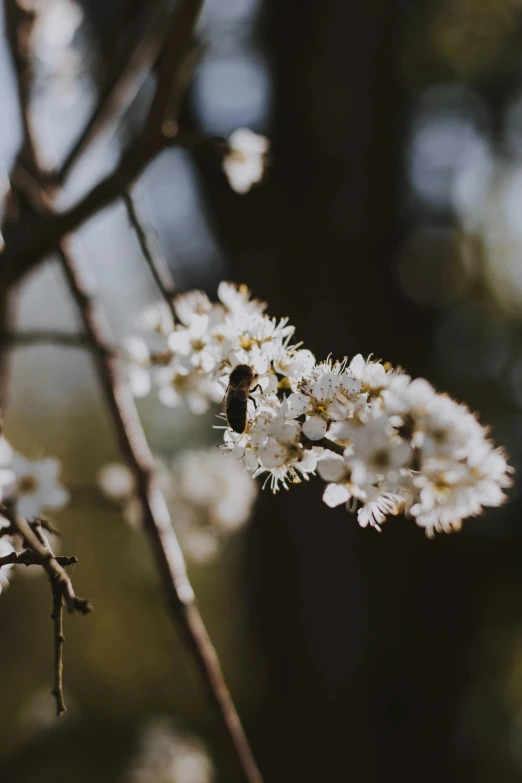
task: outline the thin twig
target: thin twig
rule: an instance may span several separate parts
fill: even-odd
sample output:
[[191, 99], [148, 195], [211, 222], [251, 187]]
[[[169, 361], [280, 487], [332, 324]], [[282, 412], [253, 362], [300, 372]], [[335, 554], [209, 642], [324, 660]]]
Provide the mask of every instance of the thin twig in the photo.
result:
[[308, 445], [313, 446], [318, 446], [331, 451], [342, 456], [343, 456], [346, 448], [341, 445], [336, 443], [325, 437], [317, 441], [308, 441]]
[[154, 249], [147, 233], [143, 226], [143, 220], [138, 217], [134, 201], [129, 191], [125, 191], [123, 198], [126, 207], [129, 220], [137, 236], [141, 250], [156, 283], [165, 301], [168, 306], [174, 322], [176, 321], [176, 315], [174, 307], [173, 300], [176, 291], [174, 282], [165, 258], [160, 252], [157, 242], [154, 242]]
[[212, 700], [217, 709], [249, 783], [262, 783], [262, 779], [226, 684], [216, 652], [210, 640], [196, 605], [193, 590], [187, 576], [185, 563], [163, 494], [153, 483], [154, 463], [128, 383], [115, 358], [109, 356], [105, 321], [81, 278], [78, 268], [63, 246], [59, 254], [69, 287], [79, 309], [86, 333], [92, 345], [100, 379], [125, 458], [134, 475], [137, 496], [141, 505], [144, 527], [152, 546], [161, 580], [174, 618], [181, 626]]
[[[0, 558], [0, 567], [8, 565], [22, 565], [26, 567], [33, 565], [42, 565], [35, 553], [30, 548], [19, 553], [13, 552]], [[77, 556], [56, 556], [56, 560], [61, 566], [65, 567], [79, 563]], [[4, 534], [3, 529], [0, 533]]]
[[16, 348], [21, 347], [30, 347], [34, 345], [47, 344], [76, 348], [84, 348], [89, 346], [84, 334], [77, 334], [58, 330], [32, 331], [27, 331], [20, 332], [10, 332], [3, 336], [3, 341], [10, 347]]
[[61, 591], [66, 603], [67, 608], [70, 613], [79, 612], [86, 615], [93, 609], [89, 601], [76, 595], [70, 578], [53, 552], [45, 536], [41, 530], [34, 529], [25, 518], [15, 512], [13, 508], [8, 506], [2, 512], [13, 527], [23, 538], [27, 545], [34, 553], [38, 561], [47, 573], [52, 583], [57, 585]]
[[[48, 520], [39, 517], [29, 522], [30, 526], [34, 529], [41, 528], [54, 535], [60, 537], [61, 535], [60, 531], [53, 526]], [[8, 525], [0, 528], [0, 537], [7, 535], [8, 536], [20, 535], [18, 529], [9, 523]], [[4, 507], [0, 507], [0, 515], [3, 515], [4, 511]]]
[[145, 77], [147, 70], [151, 68], [160, 53], [169, 29], [168, 13], [163, 3], [149, 2], [141, 5], [131, 33], [131, 39], [123, 52], [111, 65], [104, 85], [101, 90], [97, 103], [81, 133], [64, 160], [58, 171], [49, 176], [58, 183], [63, 183], [76, 162], [89, 145], [113, 119], [125, 111], [135, 97]]
[[63, 649], [65, 639], [63, 629], [63, 611], [64, 601], [62, 593], [59, 587], [56, 583], [52, 582], [52, 587], [53, 609], [51, 616], [54, 627], [54, 647], [55, 651], [54, 668], [54, 686], [51, 692], [54, 696], [56, 700], [56, 704], [57, 716], [59, 717], [66, 712], [63, 689]]

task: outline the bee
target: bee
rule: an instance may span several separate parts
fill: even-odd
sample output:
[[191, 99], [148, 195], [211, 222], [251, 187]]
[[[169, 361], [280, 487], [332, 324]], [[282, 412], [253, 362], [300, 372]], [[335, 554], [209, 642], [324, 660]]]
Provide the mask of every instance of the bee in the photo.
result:
[[253, 389], [252, 386], [258, 378], [250, 366], [241, 364], [235, 367], [230, 374], [228, 387], [224, 398], [222, 410], [226, 415], [227, 421], [232, 430], [240, 434], [245, 431], [247, 419], [247, 406], [251, 393], [261, 387], [258, 383]]

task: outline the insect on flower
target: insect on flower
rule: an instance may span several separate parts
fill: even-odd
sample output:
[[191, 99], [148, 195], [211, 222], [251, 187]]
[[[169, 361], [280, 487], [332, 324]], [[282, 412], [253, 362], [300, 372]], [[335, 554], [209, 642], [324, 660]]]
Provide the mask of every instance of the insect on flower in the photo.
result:
[[259, 384], [252, 388], [253, 383], [257, 380], [257, 376], [252, 368], [248, 365], [240, 364], [233, 369], [229, 378], [229, 383], [223, 403], [222, 412], [226, 414], [227, 421], [232, 430], [240, 434], [245, 431], [247, 419], [247, 406], [251, 393], [258, 388], [261, 388]]

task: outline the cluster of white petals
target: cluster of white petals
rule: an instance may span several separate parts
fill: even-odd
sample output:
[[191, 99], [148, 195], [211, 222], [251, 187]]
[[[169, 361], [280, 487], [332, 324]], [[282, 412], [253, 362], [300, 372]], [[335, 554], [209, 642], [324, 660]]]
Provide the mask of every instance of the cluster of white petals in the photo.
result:
[[266, 316], [264, 304], [252, 298], [244, 286], [221, 282], [215, 304], [200, 290], [181, 295], [174, 301], [178, 322], [165, 335], [166, 344], [151, 363], [161, 399], [171, 406], [186, 401], [193, 412], [205, 412], [212, 402], [222, 402], [232, 369], [242, 364], [251, 368], [254, 376], [243, 432], [237, 432], [225, 423], [223, 448], [253, 477], [263, 475], [273, 491], [299, 483], [317, 472], [327, 483], [323, 500], [331, 508], [344, 503], [357, 511], [360, 525], [379, 527], [388, 516], [406, 513], [431, 536], [437, 531], [459, 530], [463, 518], [480, 514], [484, 506], [498, 506], [505, 500], [504, 489], [511, 485], [511, 470], [501, 449], [494, 448], [486, 430], [465, 406], [438, 392], [424, 379], [412, 380], [405, 372], [357, 355], [350, 361], [317, 363], [312, 353], [292, 341], [294, 330], [286, 318], [279, 320]]
[[[69, 500], [69, 492], [59, 483], [60, 462], [53, 458], [32, 461], [15, 451], [4, 436], [0, 436], [0, 504], [14, 504], [17, 512], [29, 520], [35, 519], [45, 513], [63, 508]], [[14, 551], [14, 540], [7, 535], [0, 535], [0, 556], [4, 556]], [[3, 566], [0, 570], [0, 594], [7, 585], [12, 571], [12, 566]], [[8, 520], [0, 516], [0, 530], [9, 526]]]
[[[194, 562], [202, 563], [210, 560], [220, 551], [221, 545], [229, 535], [240, 528], [247, 522], [257, 495], [256, 485], [238, 463], [225, 457], [221, 450], [215, 448], [185, 451], [175, 458], [169, 467], [162, 463], [158, 464], [155, 480], [163, 492], [184, 552]], [[122, 504], [124, 517], [135, 529], [141, 526], [140, 505], [135, 495], [133, 478], [129, 468], [119, 463], [109, 463], [101, 468], [98, 479], [101, 489], [110, 498]]]

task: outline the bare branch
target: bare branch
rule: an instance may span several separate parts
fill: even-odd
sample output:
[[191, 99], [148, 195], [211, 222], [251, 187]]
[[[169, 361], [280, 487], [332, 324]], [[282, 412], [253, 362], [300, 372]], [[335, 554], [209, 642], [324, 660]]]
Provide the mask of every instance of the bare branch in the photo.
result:
[[49, 344], [75, 348], [86, 348], [88, 345], [85, 335], [72, 333], [63, 331], [47, 331], [28, 331], [9, 333], [3, 337], [3, 341], [11, 348], [26, 347], [30, 347], [36, 345]]
[[[153, 482], [154, 461], [144, 434], [132, 394], [107, 336], [104, 322], [80, 276], [78, 268], [63, 244], [63, 239], [94, 214], [122, 195], [147, 164], [163, 149], [171, 143], [177, 132], [180, 106], [190, 72], [194, 52], [192, 38], [203, 0], [177, 0], [159, 64], [155, 95], [143, 130], [124, 152], [115, 171], [97, 185], [75, 206], [61, 214], [37, 210], [35, 206], [39, 203], [38, 183], [28, 178], [19, 186], [28, 188], [27, 201], [31, 207], [15, 225], [4, 231], [5, 249], [0, 255], [0, 266], [4, 283], [11, 285], [49, 253], [57, 248], [70, 290], [80, 312], [88, 341], [93, 351], [100, 379], [119, 439], [121, 448], [134, 475], [137, 494], [143, 513], [143, 524], [151, 543], [158, 569], [173, 617], [179, 623], [241, 765], [245, 778], [251, 783], [262, 783], [262, 779], [225, 682], [218, 658], [203, 624], [186, 571], [184, 559], [172, 525], [165, 499]], [[12, 513], [7, 518], [37, 557], [64, 598], [69, 611], [89, 611], [91, 604], [75, 596], [70, 579], [54, 555], [41, 528], [33, 529], [26, 520]]]
[[196, 605], [193, 590], [188, 578], [184, 560], [163, 494], [153, 483], [154, 463], [128, 383], [115, 358], [110, 356], [105, 321], [81, 278], [78, 268], [65, 248], [61, 246], [59, 254], [68, 285], [80, 311], [86, 333], [92, 345], [99, 376], [119, 439], [121, 449], [134, 476], [137, 495], [142, 511], [144, 528], [150, 540], [159, 573], [174, 619], [180, 624], [208, 690], [211, 698], [219, 713], [249, 783], [262, 783], [262, 779], [225, 681], [216, 652], [209, 638]]
[[[7, 565], [22, 565], [26, 567], [33, 565], [41, 565], [36, 554], [30, 548], [19, 553], [13, 552], [0, 558], [0, 567]], [[78, 558], [74, 556], [70, 557], [66, 556], [56, 556], [56, 559], [60, 566], [66, 567], [78, 563]], [[2, 534], [5, 534], [2, 529]]]
[[4, 12], [8, 45], [13, 62], [20, 108], [23, 138], [17, 159], [19, 164], [28, 169], [31, 175], [38, 171], [42, 168], [39, 162], [35, 144], [30, 116], [30, 87], [32, 75], [30, 44], [32, 28], [35, 21], [35, 13], [26, 10], [18, 0], [4, 0]]
[[[143, 130], [122, 154], [119, 164], [111, 174], [92, 188], [75, 206], [60, 214], [40, 213], [34, 210], [15, 225], [4, 231], [5, 248], [0, 254], [0, 272], [2, 279], [10, 283], [16, 282], [43, 258], [54, 250], [62, 240], [95, 214], [121, 196], [156, 155], [173, 143], [178, 129], [177, 120], [193, 59], [192, 35], [203, 0], [181, 0], [176, 5], [158, 65], [158, 79], [155, 94]], [[40, 195], [37, 191], [38, 185], [28, 180], [24, 191], [30, 203], [39, 203]]]
[[160, 252], [157, 242], [154, 242], [154, 250], [151, 246], [152, 242], [143, 226], [143, 222], [139, 217], [137, 213], [134, 201], [129, 191], [126, 191], [123, 197], [130, 223], [134, 229], [138, 239], [142, 253], [147, 263], [157, 285], [165, 301], [168, 306], [174, 322], [176, 321], [176, 316], [173, 301], [175, 294], [175, 285], [168, 266], [166, 260]]
[[53, 620], [54, 632], [55, 657], [54, 664], [54, 685], [52, 692], [56, 700], [56, 704], [57, 716], [59, 717], [66, 712], [63, 689], [63, 649], [65, 639], [63, 629], [63, 609], [64, 601], [62, 593], [58, 586], [54, 583], [52, 583], [53, 610], [50, 618]]
[[89, 145], [117, 115], [121, 114], [130, 105], [143, 81], [147, 70], [151, 68], [160, 53], [169, 30], [167, 9], [164, 4], [149, 2], [141, 5], [132, 30], [131, 39], [124, 51], [112, 64], [105, 83], [100, 93], [98, 101], [83, 130], [57, 172], [51, 175], [50, 179], [62, 184], [77, 160]]

